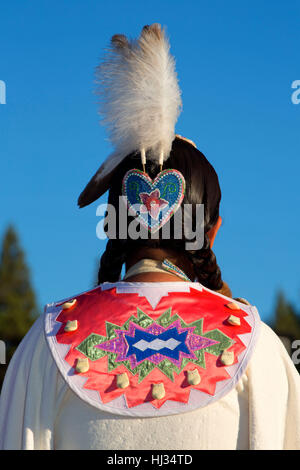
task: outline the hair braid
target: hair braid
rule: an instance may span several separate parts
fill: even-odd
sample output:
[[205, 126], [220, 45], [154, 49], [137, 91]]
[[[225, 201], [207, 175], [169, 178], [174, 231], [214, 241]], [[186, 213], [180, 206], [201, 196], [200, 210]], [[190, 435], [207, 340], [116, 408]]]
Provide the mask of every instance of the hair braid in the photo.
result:
[[98, 274], [98, 283], [107, 282], [117, 282], [120, 278], [121, 272], [123, 264], [126, 258], [126, 240], [109, 239], [106, 246], [106, 249], [101, 258], [100, 262], [100, 266]]
[[194, 271], [198, 281], [206, 287], [212, 290], [219, 290], [222, 288], [223, 284], [221, 273], [221, 271], [217, 263], [215, 254], [210, 247], [210, 241], [207, 235], [205, 235], [205, 240], [203, 249], [192, 251], [185, 251], [188, 257], [192, 263], [194, 268]]

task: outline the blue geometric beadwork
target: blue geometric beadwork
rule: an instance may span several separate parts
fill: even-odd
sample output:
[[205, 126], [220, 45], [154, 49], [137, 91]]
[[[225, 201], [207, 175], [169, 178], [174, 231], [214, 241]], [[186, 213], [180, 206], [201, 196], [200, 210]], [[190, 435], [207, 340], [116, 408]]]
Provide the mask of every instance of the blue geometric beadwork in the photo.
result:
[[135, 353], [137, 363], [148, 358], [155, 354], [159, 353], [169, 358], [173, 358], [179, 361], [179, 351], [190, 355], [190, 352], [185, 343], [188, 331], [179, 334], [176, 328], [172, 328], [157, 335], [152, 334], [136, 328], [134, 337], [125, 334], [125, 337], [129, 346], [126, 357], [128, 357]]

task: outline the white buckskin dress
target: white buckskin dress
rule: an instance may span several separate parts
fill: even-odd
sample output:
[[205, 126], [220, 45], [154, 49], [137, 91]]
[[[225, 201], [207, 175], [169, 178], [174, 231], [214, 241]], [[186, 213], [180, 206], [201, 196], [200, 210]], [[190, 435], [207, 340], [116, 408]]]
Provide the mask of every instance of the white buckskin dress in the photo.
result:
[[300, 378], [282, 343], [270, 328], [261, 321], [255, 307], [242, 304], [205, 288], [200, 283], [184, 282], [131, 282], [121, 281], [113, 284], [105, 283], [90, 291], [46, 306], [44, 314], [39, 317], [19, 346], [10, 363], [3, 386], [0, 404], [0, 449], [54, 449], [165, 450], [180, 449], [300, 449]]

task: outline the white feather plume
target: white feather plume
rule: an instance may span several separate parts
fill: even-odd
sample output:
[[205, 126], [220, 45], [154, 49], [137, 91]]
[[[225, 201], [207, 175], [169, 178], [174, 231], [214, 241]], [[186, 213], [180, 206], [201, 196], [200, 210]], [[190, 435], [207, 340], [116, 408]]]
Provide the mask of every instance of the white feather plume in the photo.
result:
[[103, 164], [99, 173], [100, 179], [110, 172], [129, 153], [144, 149], [147, 153], [147, 158], [159, 162], [161, 155], [165, 161], [169, 156], [175, 135], [175, 125], [181, 110], [181, 95], [175, 70], [175, 62], [173, 56], [169, 53], [170, 46], [164, 30], [163, 31], [158, 23], [144, 28], [138, 40], [128, 41], [126, 37], [117, 35], [112, 38], [111, 47], [107, 50], [101, 63], [97, 70], [99, 86], [98, 91], [100, 95], [100, 114], [102, 118], [102, 123], [106, 125], [111, 142], [114, 147], [114, 151]]

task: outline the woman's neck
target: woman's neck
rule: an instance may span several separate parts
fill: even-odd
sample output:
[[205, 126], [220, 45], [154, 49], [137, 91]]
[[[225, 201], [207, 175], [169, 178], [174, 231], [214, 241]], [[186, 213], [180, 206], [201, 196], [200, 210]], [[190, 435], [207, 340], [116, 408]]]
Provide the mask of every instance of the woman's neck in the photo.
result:
[[135, 282], [185, 282], [190, 280], [182, 270], [168, 260], [167, 259], [161, 260], [157, 260], [149, 258], [145, 258], [140, 260], [129, 268], [126, 273], [123, 280], [127, 281], [127, 280]]
[[186, 282], [185, 280], [180, 278], [177, 276], [170, 273], [169, 273], [144, 272], [146, 273], [137, 274], [126, 278], [126, 281], [131, 282]]
[[[161, 263], [166, 259], [172, 263], [188, 277], [190, 281], [195, 281], [195, 276], [193, 266], [186, 256], [173, 250], [167, 249], [147, 247], [143, 247], [131, 253], [126, 262], [126, 275], [129, 270], [130, 280], [133, 280], [133, 275], [135, 276], [139, 276], [139, 280], [135, 277], [133, 281], [148, 282], [177, 282], [181, 282], [187, 279], [180, 279], [176, 274], [165, 269], [155, 269], [151, 271], [148, 267], [148, 261], [152, 261], [153, 264], [157, 263]], [[144, 264], [144, 269], [147, 263], [147, 268], [142, 270], [145, 272], [134, 272], [131, 277], [131, 269], [140, 263]], [[159, 276], [160, 272], [162, 276]]]

